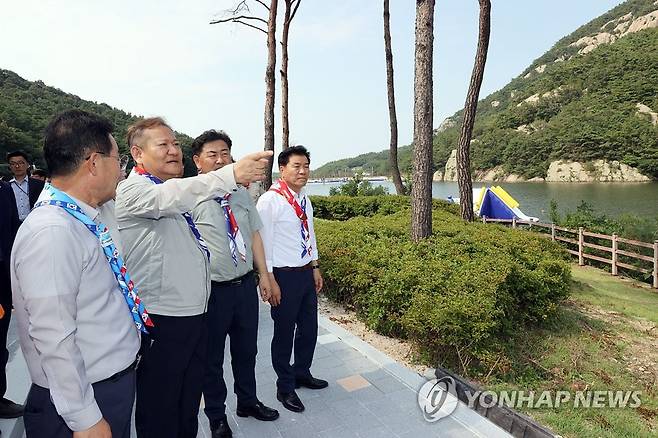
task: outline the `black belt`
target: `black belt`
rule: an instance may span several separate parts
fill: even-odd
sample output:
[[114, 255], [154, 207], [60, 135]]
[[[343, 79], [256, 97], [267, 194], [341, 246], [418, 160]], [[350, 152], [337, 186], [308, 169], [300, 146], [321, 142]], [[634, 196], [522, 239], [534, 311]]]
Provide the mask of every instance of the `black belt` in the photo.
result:
[[312, 262], [310, 262], [305, 265], [297, 267], [274, 267], [273, 270], [290, 271], [304, 271], [313, 269]]
[[214, 281], [211, 282], [216, 286], [221, 287], [228, 287], [241, 285], [242, 283], [251, 277], [254, 273], [254, 271], [253, 270], [240, 277], [236, 278], [232, 280], [218, 282]]
[[136, 360], [125, 369], [114, 374], [114, 375], [95, 383], [102, 383], [110, 381], [115, 381], [129, 373], [135, 369], [137, 362], [137, 360]]

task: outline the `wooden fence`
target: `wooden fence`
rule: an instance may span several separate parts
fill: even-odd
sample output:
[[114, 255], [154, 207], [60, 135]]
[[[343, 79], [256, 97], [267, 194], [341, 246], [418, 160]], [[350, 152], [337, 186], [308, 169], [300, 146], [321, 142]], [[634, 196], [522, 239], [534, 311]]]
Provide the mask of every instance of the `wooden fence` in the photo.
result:
[[[612, 275], [618, 275], [619, 268], [631, 270], [652, 276], [652, 288], [658, 288], [658, 240], [651, 243], [622, 238], [615, 234], [609, 235], [590, 232], [581, 228], [574, 230], [549, 224], [511, 219], [495, 219], [482, 217], [482, 223], [492, 223], [509, 224], [513, 228], [520, 226], [527, 226], [531, 231], [534, 227], [544, 230], [549, 230], [550, 235], [545, 232], [541, 235], [550, 236], [551, 240], [564, 243], [568, 252], [578, 258], [578, 262], [581, 266], [585, 264], [585, 259], [593, 260], [610, 265]], [[653, 255], [641, 254], [642, 249], [648, 253], [647, 249], [653, 250]], [[598, 243], [588, 242], [586, 238], [598, 239]], [[640, 262], [637, 264], [626, 263], [630, 259]], [[593, 254], [585, 249], [598, 251], [599, 255]], [[610, 242], [610, 245], [600, 245], [601, 241]], [[652, 264], [652, 268], [647, 267]]]

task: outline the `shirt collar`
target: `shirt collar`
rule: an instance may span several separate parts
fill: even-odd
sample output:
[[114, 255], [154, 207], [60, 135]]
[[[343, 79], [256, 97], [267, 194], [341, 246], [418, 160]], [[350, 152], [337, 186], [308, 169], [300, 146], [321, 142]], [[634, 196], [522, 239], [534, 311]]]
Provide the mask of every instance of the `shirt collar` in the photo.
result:
[[93, 221], [96, 222], [98, 217], [100, 213], [99, 210], [76, 198], [67, 193], [67, 195], [71, 197], [71, 199], [73, 199], [83, 212], [86, 215]]
[[13, 178], [8, 182], [12, 183], [13, 182], [17, 184], [18, 185], [23, 185], [23, 183], [27, 183], [29, 177], [26, 176], [20, 184], [15, 178]]

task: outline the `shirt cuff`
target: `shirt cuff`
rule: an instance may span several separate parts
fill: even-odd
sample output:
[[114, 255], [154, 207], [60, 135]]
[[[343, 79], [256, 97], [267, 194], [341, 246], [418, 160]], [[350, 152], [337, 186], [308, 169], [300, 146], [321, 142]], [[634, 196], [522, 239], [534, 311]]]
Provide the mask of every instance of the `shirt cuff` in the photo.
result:
[[74, 432], [83, 431], [90, 428], [99, 422], [103, 417], [101, 412], [95, 400], [94, 402], [85, 408], [75, 413], [67, 414], [64, 419], [68, 427]]
[[209, 173], [219, 178], [223, 183], [222, 187], [225, 191], [229, 193], [233, 193], [237, 191], [238, 186], [235, 180], [233, 169], [234, 165], [232, 164], [223, 167]]

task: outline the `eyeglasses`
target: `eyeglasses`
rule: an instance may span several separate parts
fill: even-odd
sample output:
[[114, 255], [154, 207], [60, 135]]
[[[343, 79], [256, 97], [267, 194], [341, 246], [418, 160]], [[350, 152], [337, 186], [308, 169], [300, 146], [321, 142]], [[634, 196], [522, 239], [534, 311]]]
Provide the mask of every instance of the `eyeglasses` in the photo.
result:
[[[115, 155], [114, 155], [100, 151], [95, 151], [95, 153], [116, 159], [122, 171], [126, 170], [129, 159], [129, 156], [125, 154]], [[89, 160], [91, 157], [91, 153], [90, 155], [84, 160]]]
[[8, 164], [13, 167], [19, 167], [28, 165], [28, 163], [24, 161], [9, 161]]

